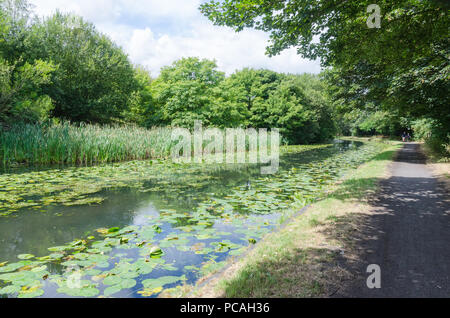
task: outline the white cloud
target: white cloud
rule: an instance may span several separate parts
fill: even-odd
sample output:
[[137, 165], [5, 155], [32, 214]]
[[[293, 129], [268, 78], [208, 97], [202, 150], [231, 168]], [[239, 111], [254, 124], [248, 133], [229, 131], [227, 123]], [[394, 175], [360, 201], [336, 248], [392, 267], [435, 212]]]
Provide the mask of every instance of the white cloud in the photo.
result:
[[228, 74], [245, 67], [266, 68], [281, 72], [299, 73], [306, 72], [316, 73], [320, 72], [319, 62], [314, 62], [302, 59], [296, 53], [296, 49], [290, 49], [275, 57], [271, 58], [265, 55], [268, 37], [265, 33], [253, 30], [247, 30], [237, 33], [228, 28], [215, 26], [198, 12], [199, 0], [95, 0], [30, 0], [35, 6], [35, 12], [39, 15], [48, 16], [57, 9], [64, 12], [73, 12], [80, 15], [93, 22], [100, 31], [108, 35], [125, 49], [134, 63], [141, 64], [150, 69], [153, 75], [157, 75], [161, 67], [170, 64], [181, 57], [194, 56], [216, 60], [220, 69]]
[[57, 9], [66, 12], [73, 12], [80, 15], [97, 24], [98, 23], [116, 21], [123, 17], [133, 17], [143, 19], [154, 20], [164, 18], [170, 18], [179, 21], [187, 20], [198, 15], [198, 8], [201, 2], [198, 0], [168, 0], [164, 1], [158, 0], [29, 0], [35, 7], [35, 13], [46, 16], [52, 14]]

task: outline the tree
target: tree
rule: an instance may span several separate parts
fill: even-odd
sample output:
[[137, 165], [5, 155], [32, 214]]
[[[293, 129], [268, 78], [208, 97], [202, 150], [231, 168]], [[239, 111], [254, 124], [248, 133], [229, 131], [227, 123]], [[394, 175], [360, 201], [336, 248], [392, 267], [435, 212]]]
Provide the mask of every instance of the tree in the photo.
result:
[[[269, 55], [275, 55], [290, 47], [296, 47], [303, 57], [315, 59], [321, 57], [324, 66], [358, 63], [356, 56], [371, 63], [379, 63], [383, 58], [387, 62], [397, 61], [404, 65], [429, 51], [432, 43], [446, 41], [448, 22], [447, 12], [449, 7], [444, 2], [407, 0], [393, 1], [382, 0], [377, 2], [383, 14], [380, 30], [368, 28], [366, 23], [369, 17], [366, 9], [374, 2], [370, 0], [357, 1], [321, 0], [306, 1], [302, 0], [281, 1], [235, 0], [216, 1], [212, 0], [200, 6], [200, 11], [216, 24], [229, 26], [238, 31], [248, 28], [253, 28], [270, 33], [271, 44], [268, 48]], [[316, 36], [319, 41], [313, 41]], [[411, 50], [413, 44], [415, 49]], [[385, 65], [392, 67], [396, 65]]]
[[21, 58], [23, 53], [25, 50], [24, 45], [25, 39], [29, 31], [32, 19], [31, 6], [26, 0], [0, 0], [0, 50], [1, 54], [9, 63], [13, 63]]
[[6, 121], [19, 119], [24, 120], [33, 121], [46, 119], [52, 107], [52, 103], [46, 95], [42, 93], [42, 86], [51, 82], [51, 73], [55, 70], [54, 66], [43, 61], [37, 60], [32, 64], [26, 63], [20, 67], [16, 64], [12, 65], [0, 57], [0, 121]]
[[207, 60], [201, 60], [197, 58], [184, 58], [175, 62], [170, 66], [162, 68], [160, 76], [151, 84], [158, 110], [156, 116], [161, 119], [160, 124], [170, 125], [184, 127], [193, 127], [196, 120], [203, 121], [204, 125], [209, 125], [217, 118], [221, 116], [220, 110], [213, 111], [214, 99], [217, 86], [225, 79], [224, 73], [218, 71], [216, 62]]
[[301, 144], [322, 142], [333, 138], [336, 132], [335, 125], [332, 116], [331, 104], [326, 94], [326, 89], [318, 76], [307, 74], [301, 75], [289, 75], [281, 81], [275, 92], [271, 93], [267, 101], [267, 112], [266, 121], [269, 127], [280, 127], [283, 136], [290, 144]]
[[152, 91], [152, 79], [148, 70], [138, 65], [135, 69], [134, 77], [137, 84], [137, 88], [131, 95], [129, 101], [129, 107], [124, 111], [123, 116], [125, 121], [135, 123], [141, 126], [150, 127], [158, 125], [160, 119], [157, 115], [157, 110]]
[[266, 128], [279, 128], [286, 142], [293, 144], [319, 142], [332, 138], [335, 132], [334, 123], [331, 116], [332, 111], [330, 102], [327, 97], [325, 87], [317, 76], [306, 74], [297, 76], [282, 74], [267, 70], [244, 69], [236, 72], [224, 81], [231, 102], [235, 105], [234, 109], [239, 109], [241, 115], [246, 118], [242, 122], [243, 127]]
[[8, 122], [20, 120], [33, 121], [46, 119], [53, 106], [51, 100], [43, 91], [43, 86], [51, 83], [51, 74], [57, 69], [53, 64], [39, 59], [30, 61], [25, 60], [22, 56], [23, 50], [23, 43], [29, 29], [30, 13], [30, 8], [27, 2], [22, 0], [1, 0], [0, 5], [0, 122]]
[[245, 68], [245, 69], [236, 72], [225, 80], [225, 85], [230, 93], [229, 95], [230, 101], [236, 105], [235, 108], [240, 110], [244, 120], [242, 122], [244, 126], [251, 126], [255, 128], [268, 128], [266, 119], [267, 115], [267, 101], [271, 94], [271, 93], [275, 91], [284, 77], [284, 75], [268, 70], [261, 69], [259, 70]]
[[270, 33], [271, 43], [267, 49], [268, 55], [275, 55], [288, 48], [295, 46], [303, 57], [314, 59], [320, 58], [324, 67], [333, 67], [337, 73], [332, 84], [340, 88], [340, 94], [335, 98], [352, 104], [348, 108], [358, 107], [363, 110], [366, 105], [373, 103], [383, 111], [397, 111], [402, 116], [428, 116], [434, 118], [446, 131], [450, 133], [450, 114], [448, 110], [449, 47], [448, 29], [449, 25], [448, 10], [450, 5], [444, 1], [419, 0], [379, 1], [377, 3], [381, 10], [381, 28], [369, 28], [367, 22], [371, 13], [367, 10], [374, 1], [368, 0], [339, 1], [335, 0], [301, 0], [279, 1], [241, 0], [225, 0], [223, 1], [211, 1], [201, 5], [201, 12], [216, 24], [233, 27], [237, 32], [247, 28], [253, 28]]
[[52, 84], [46, 87], [45, 92], [50, 96], [54, 104], [52, 116], [78, 122], [86, 122], [107, 123], [119, 118], [128, 106], [129, 98], [137, 88], [135, 73], [127, 57], [117, 45], [104, 35], [100, 34], [93, 25], [74, 15], [56, 13], [52, 17], [35, 23], [25, 41], [26, 49], [25, 57], [29, 60], [43, 59], [51, 61], [59, 67], [52, 77]]

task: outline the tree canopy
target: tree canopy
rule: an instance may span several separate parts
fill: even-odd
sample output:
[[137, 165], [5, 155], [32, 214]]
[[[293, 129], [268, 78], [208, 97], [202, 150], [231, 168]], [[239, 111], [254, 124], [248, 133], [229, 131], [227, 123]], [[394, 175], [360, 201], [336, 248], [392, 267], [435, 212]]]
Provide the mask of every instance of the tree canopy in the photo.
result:
[[54, 108], [52, 112], [53, 116], [75, 121], [98, 122], [110, 122], [112, 118], [119, 118], [122, 112], [126, 109], [129, 96], [137, 87], [134, 76], [134, 69], [127, 57], [117, 45], [104, 35], [98, 33], [93, 25], [76, 16], [58, 13], [51, 17], [33, 25], [26, 40], [26, 53], [27, 59], [42, 59], [49, 60], [58, 65], [58, 69], [54, 73], [52, 80], [52, 85], [46, 88], [46, 92], [52, 99], [54, 103]]
[[137, 88], [134, 67], [120, 48], [104, 35], [98, 32], [92, 24], [77, 16], [59, 13], [45, 19], [39, 19], [33, 16], [28, 3], [23, 0], [0, 0], [1, 13], [0, 62], [1, 67], [2, 93], [0, 100], [2, 117], [14, 118], [23, 111], [36, 114], [28, 119], [40, 119], [45, 112], [50, 116], [77, 122], [88, 122], [107, 123], [120, 118], [130, 102], [129, 97]]
[[400, 116], [416, 118], [427, 117], [433, 118], [440, 125], [438, 131], [445, 136], [450, 133], [450, 119], [448, 89], [450, 48], [448, 35], [449, 23], [449, 4], [445, 1], [420, 0], [376, 1], [380, 11], [380, 27], [370, 27], [367, 23], [375, 12], [370, 10], [373, 1], [303, 0], [278, 1], [264, 0], [232, 0], [216, 1], [212, 0], [201, 5], [200, 11], [217, 25], [228, 26], [240, 31], [246, 28], [252, 28], [270, 33], [270, 44], [267, 49], [268, 55], [275, 55], [288, 48], [295, 47], [303, 57], [313, 59], [320, 58], [323, 66], [332, 70], [327, 77], [330, 85], [334, 86], [334, 99], [341, 102], [341, 107], [350, 113], [356, 108], [368, 111], [375, 108], [375, 112], [386, 111], [396, 113]]

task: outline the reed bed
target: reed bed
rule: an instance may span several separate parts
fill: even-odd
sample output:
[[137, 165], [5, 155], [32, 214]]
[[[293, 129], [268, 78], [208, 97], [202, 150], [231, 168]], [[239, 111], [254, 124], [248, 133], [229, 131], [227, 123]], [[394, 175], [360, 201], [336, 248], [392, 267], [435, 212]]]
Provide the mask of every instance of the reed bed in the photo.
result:
[[78, 165], [84, 165], [118, 162], [123, 161], [165, 158], [169, 157], [172, 145], [171, 130], [167, 128], [155, 128], [150, 130], [134, 126], [101, 126], [85, 124], [79, 125], [74, 125], [66, 122], [54, 125], [28, 124], [18, 124], [0, 132], [0, 160], [4, 167], [18, 164], [37, 165], [59, 164]]

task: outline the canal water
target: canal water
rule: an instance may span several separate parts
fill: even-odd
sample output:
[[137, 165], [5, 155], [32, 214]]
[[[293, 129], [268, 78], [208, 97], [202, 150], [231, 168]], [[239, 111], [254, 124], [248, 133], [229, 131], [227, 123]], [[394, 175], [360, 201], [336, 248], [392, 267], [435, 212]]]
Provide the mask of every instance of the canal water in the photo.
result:
[[182, 284], [193, 284], [202, 276], [223, 266], [227, 258], [239, 255], [276, 227], [291, 214], [323, 195], [326, 189], [350, 170], [372, 158], [379, 150], [376, 144], [338, 141], [330, 145], [288, 147], [282, 153], [278, 174], [262, 176], [258, 165], [183, 165], [160, 162], [134, 162], [92, 167], [52, 168], [3, 172], [0, 177], [0, 294], [6, 297], [157, 297], [162, 291], [176, 292]]

